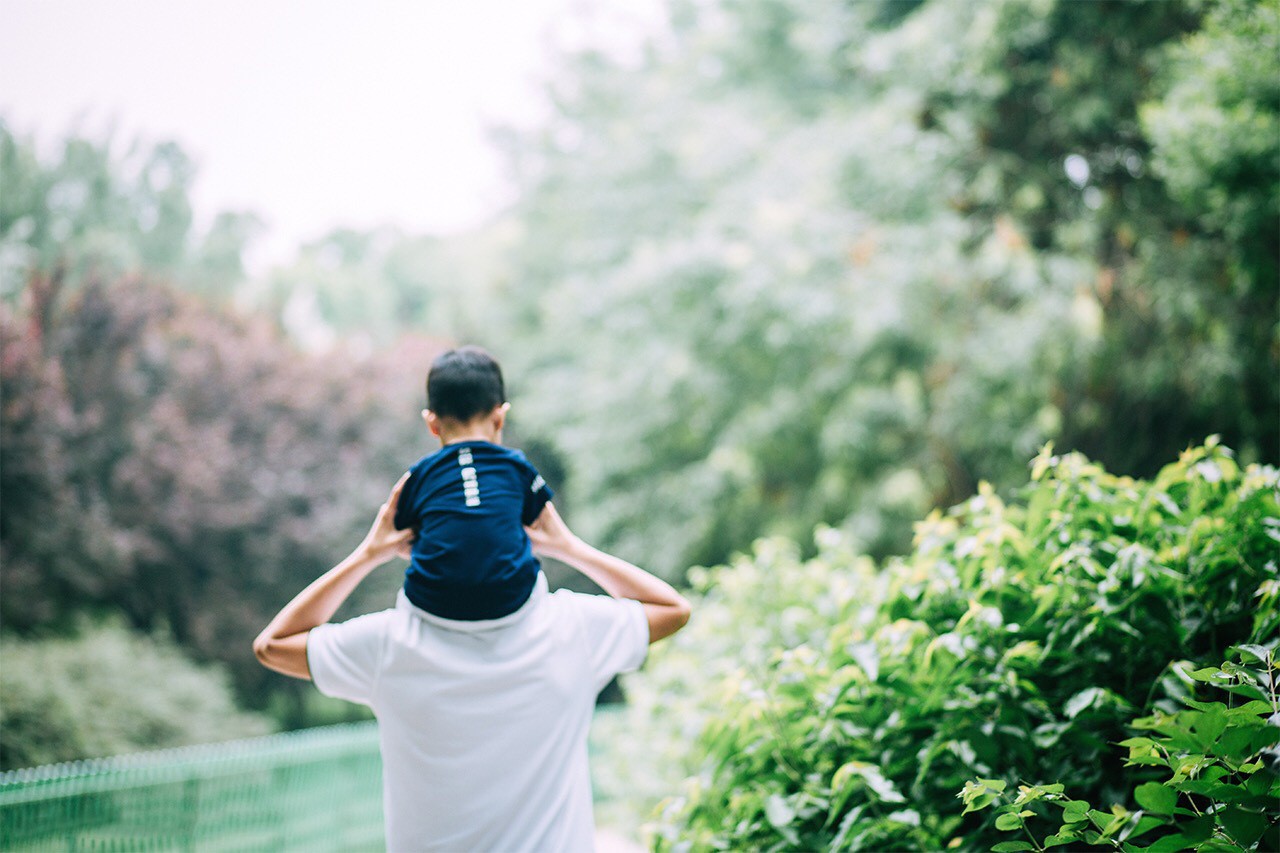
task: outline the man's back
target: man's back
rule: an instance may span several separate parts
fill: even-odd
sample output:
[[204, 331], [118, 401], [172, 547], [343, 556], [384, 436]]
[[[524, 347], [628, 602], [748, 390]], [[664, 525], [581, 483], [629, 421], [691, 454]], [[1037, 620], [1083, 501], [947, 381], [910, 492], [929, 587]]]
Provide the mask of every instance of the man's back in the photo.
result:
[[312, 676], [321, 692], [370, 705], [378, 716], [382, 741], [388, 850], [590, 850], [593, 830], [586, 736], [597, 693], [616, 674], [640, 666], [650, 638], [645, 613], [639, 602], [560, 591], [549, 595], [542, 575], [526, 605], [504, 618], [484, 621], [449, 621], [417, 609], [401, 594], [395, 609], [313, 629], [307, 649]]

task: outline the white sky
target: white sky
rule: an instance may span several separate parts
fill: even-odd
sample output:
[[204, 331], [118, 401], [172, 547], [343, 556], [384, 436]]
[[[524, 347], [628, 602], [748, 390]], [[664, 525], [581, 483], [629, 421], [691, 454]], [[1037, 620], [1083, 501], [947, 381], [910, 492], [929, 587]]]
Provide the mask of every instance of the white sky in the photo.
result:
[[97, 136], [114, 127], [116, 141], [176, 139], [200, 166], [194, 194], [200, 223], [223, 209], [253, 209], [266, 219], [271, 230], [258, 255], [259, 261], [283, 260], [297, 243], [340, 225], [367, 227], [388, 223], [413, 231], [447, 233], [480, 224], [513, 198], [500, 157], [488, 142], [484, 128], [495, 123], [535, 123], [542, 112], [541, 83], [551, 72], [551, 45], [589, 41], [624, 51], [661, 20], [658, 0], [308, 0], [0, 0], [0, 113], [18, 134], [34, 133], [43, 145], [52, 145], [73, 126]]

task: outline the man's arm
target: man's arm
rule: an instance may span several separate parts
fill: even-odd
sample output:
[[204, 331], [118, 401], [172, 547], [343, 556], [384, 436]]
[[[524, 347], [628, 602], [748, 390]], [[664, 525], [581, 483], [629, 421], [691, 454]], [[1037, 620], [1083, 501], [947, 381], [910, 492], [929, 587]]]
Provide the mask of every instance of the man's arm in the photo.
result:
[[594, 548], [573, 534], [561, 518], [552, 503], [547, 503], [538, 518], [526, 529], [536, 553], [562, 561], [583, 573], [613, 597], [637, 600], [643, 604], [649, 628], [650, 644], [678, 632], [687, 622], [691, 613], [690, 603], [666, 582], [632, 564]]
[[254, 654], [264, 666], [287, 675], [310, 680], [306, 649], [309, 630], [327, 622], [361, 581], [378, 566], [397, 555], [403, 556], [414, 535], [413, 529], [396, 530], [393, 522], [401, 490], [408, 476], [406, 472], [395, 485], [361, 544], [344, 560], [308, 586], [283, 608], [253, 642]]

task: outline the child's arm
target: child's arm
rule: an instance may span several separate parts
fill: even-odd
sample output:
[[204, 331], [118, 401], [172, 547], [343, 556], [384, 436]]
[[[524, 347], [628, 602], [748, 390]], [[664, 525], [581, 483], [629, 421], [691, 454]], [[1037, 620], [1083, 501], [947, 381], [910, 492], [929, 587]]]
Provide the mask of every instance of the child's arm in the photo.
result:
[[547, 503], [534, 523], [526, 528], [535, 552], [559, 560], [578, 570], [595, 582], [611, 596], [637, 600], [643, 604], [648, 622], [651, 643], [669, 636], [682, 628], [688, 621], [691, 611], [690, 603], [666, 582], [630, 563], [592, 547], [571, 532], [551, 503]]
[[294, 677], [310, 679], [306, 653], [306, 646], [309, 631], [327, 621], [361, 581], [374, 569], [396, 555], [405, 556], [405, 548], [413, 540], [413, 529], [395, 530], [394, 517], [401, 490], [409, 474], [405, 473], [395, 485], [386, 503], [382, 505], [371, 528], [362, 542], [348, 557], [308, 586], [283, 608], [253, 642], [254, 653], [264, 666]]

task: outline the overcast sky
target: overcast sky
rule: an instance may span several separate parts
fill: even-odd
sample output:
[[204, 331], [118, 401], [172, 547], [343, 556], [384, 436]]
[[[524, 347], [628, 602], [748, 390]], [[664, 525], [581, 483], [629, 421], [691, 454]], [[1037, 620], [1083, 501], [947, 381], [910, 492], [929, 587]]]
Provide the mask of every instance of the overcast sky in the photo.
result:
[[117, 140], [175, 138], [200, 166], [194, 199], [202, 222], [221, 209], [255, 209], [272, 230], [259, 255], [262, 260], [283, 260], [295, 244], [339, 225], [368, 227], [388, 222], [415, 231], [452, 232], [478, 224], [512, 199], [499, 156], [486, 139], [485, 126], [502, 122], [534, 123], [542, 113], [541, 82], [551, 73], [552, 44], [607, 41], [622, 51], [658, 22], [658, 0], [341, 0], [179, 0], [0, 0], [0, 113], [19, 134], [33, 133], [48, 146], [74, 127], [99, 136], [114, 124]]

